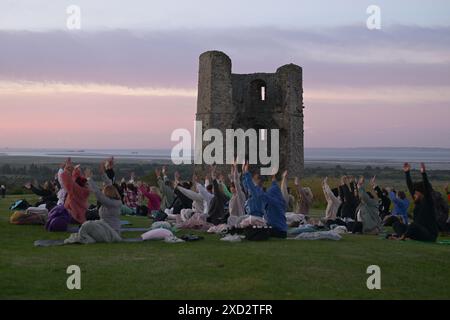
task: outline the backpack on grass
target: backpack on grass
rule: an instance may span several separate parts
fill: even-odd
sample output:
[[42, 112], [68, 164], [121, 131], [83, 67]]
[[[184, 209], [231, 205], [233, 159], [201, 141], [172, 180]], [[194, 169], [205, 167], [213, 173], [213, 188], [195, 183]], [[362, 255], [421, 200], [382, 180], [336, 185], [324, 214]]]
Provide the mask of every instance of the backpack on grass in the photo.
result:
[[30, 207], [32, 206], [25, 200], [23, 199], [20, 200], [18, 200], [11, 205], [9, 209], [12, 211], [24, 211]]
[[264, 241], [269, 240], [269, 239], [271, 235], [271, 228], [269, 227], [256, 227], [255, 226], [251, 227], [245, 228], [243, 233], [245, 236], [246, 240], [253, 241]]

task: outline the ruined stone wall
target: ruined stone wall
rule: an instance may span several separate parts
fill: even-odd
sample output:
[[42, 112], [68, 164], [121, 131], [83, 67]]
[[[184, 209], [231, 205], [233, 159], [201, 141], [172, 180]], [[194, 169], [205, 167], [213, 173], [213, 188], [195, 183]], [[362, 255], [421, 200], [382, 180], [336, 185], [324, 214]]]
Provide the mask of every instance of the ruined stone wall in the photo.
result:
[[[297, 175], [302, 177], [304, 164], [303, 147], [303, 104], [302, 69], [298, 66], [292, 64], [281, 67], [274, 73], [232, 74], [232, 64], [230, 58], [222, 52], [210, 51], [200, 55], [197, 114], [195, 119], [203, 121], [203, 129], [216, 128], [222, 131], [225, 136], [225, 129], [280, 129], [280, 170], [288, 169], [291, 176]], [[261, 86], [265, 87], [264, 100], [261, 96]], [[198, 170], [205, 170], [204, 166]], [[225, 166], [222, 170], [229, 170]], [[204, 147], [209, 143], [203, 143]]]

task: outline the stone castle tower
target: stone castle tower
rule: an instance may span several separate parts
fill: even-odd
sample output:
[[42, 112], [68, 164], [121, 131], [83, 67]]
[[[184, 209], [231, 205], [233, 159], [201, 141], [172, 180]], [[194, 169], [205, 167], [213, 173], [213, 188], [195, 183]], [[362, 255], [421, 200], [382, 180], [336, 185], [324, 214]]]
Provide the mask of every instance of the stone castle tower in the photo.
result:
[[280, 172], [288, 168], [290, 176], [303, 176], [304, 162], [304, 149], [302, 68], [293, 64], [282, 66], [274, 73], [232, 74], [232, 63], [230, 58], [222, 52], [216, 51], [208, 51], [201, 55], [199, 61], [198, 99], [196, 119], [203, 122], [203, 130], [214, 128], [221, 130], [224, 136], [226, 129], [279, 129]]

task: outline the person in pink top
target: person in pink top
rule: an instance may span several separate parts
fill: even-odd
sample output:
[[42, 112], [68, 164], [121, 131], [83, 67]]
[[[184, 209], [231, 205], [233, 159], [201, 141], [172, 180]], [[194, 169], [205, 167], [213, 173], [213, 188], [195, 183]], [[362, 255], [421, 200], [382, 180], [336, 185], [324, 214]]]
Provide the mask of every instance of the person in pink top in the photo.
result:
[[161, 207], [161, 196], [160, 196], [156, 187], [150, 187], [150, 191], [148, 191], [146, 187], [140, 183], [139, 187], [139, 191], [142, 195], [148, 199], [148, 206], [147, 204], [148, 210], [148, 215], [150, 216], [153, 211], [159, 211]]
[[74, 167], [74, 166], [70, 158], [65, 163], [64, 171], [61, 175], [61, 179], [65, 189], [67, 192], [66, 200], [64, 206], [68, 211], [72, 217], [77, 223], [82, 224], [86, 221], [86, 212], [89, 205], [88, 200], [90, 193], [87, 183], [87, 179], [82, 175], [79, 166]]

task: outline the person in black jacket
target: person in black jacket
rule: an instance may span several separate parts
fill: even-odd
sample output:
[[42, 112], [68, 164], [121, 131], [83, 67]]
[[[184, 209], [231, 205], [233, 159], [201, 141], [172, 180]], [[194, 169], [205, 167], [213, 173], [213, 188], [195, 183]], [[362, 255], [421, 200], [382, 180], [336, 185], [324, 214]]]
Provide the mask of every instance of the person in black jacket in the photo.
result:
[[27, 183], [24, 187], [40, 197], [40, 199], [35, 205], [35, 207], [39, 207], [40, 205], [45, 204], [47, 209], [50, 211], [53, 207], [55, 207], [58, 201], [58, 198], [54, 186], [51, 182], [47, 181], [42, 185], [44, 186], [40, 186], [37, 182], [34, 186], [32, 183]]
[[389, 197], [388, 192], [385, 188], [382, 189], [377, 185], [376, 180], [376, 176], [374, 176], [371, 181], [373, 188], [376, 193], [379, 200], [379, 214], [382, 221], [385, 217], [390, 215], [390, 213], [391, 201]]
[[192, 187], [192, 182], [181, 182], [181, 177], [179, 173], [175, 171], [175, 183], [174, 181], [175, 186], [174, 193], [175, 197], [173, 202], [171, 206], [169, 207], [173, 208], [173, 212], [172, 213], [177, 215], [181, 213], [181, 210], [186, 209], [192, 209], [193, 201], [193, 200], [188, 197], [181, 192], [177, 187], [179, 185], [184, 188], [187, 189], [191, 189]]
[[216, 176], [215, 169], [215, 165], [211, 169], [211, 176], [213, 183], [213, 191], [214, 197], [212, 198], [208, 212], [207, 222], [217, 225], [221, 224], [226, 223], [227, 219], [225, 212], [225, 204], [228, 200], [222, 189], [222, 186], [218, 182]]
[[339, 193], [342, 203], [340, 210], [340, 216], [345, 219], [345, 218], [349, 218], [353, 220], [357, 219], [355, 213], [357, 205], [357, 201], [355, 195], [355, 188], [353, 184], [353, 181], [349, 181], [349, 177], [345, 176], [341, 180], [341, 184], [339, 187]]
[[410, 173], [411, 168], [410, 164], [405, 163], [403, 169], [405, 173], [407, 185], [415, 204], [413, 215], [414, 222], [407, 226], [400, 223], [394, 223], [393, 227], [400, 240], [409, 239], [430, 242], [435, 242], [439, 234], [434, 203], [432, 196], [432, 187], [428, 179], [426, 171], [425, 164], [421, 163], [422, 182], [413, 183]]

